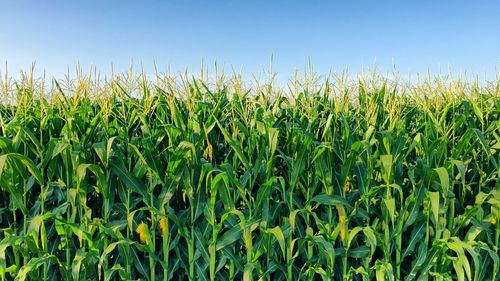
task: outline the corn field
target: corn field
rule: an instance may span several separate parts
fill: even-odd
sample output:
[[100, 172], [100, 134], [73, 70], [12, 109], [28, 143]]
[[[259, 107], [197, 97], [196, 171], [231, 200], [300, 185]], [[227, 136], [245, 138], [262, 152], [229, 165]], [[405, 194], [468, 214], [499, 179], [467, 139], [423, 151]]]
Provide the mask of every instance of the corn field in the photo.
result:
[[194, 78], [187, 75], [148, 75], [129, 72], [106, 78], [80, 73], [73, 79], [53, 80], [24, 75], [18, 79], [2, 77], [0, 88], [0, 280], [499, 280], [500, 194], [500, 80], [482, 82], [436, 76], [409, 82], [376, 74], [353, 77], [341, 74], [322, 79], [295, 76], [284, 88], [271, 81], [244, 83], [240, 75]]

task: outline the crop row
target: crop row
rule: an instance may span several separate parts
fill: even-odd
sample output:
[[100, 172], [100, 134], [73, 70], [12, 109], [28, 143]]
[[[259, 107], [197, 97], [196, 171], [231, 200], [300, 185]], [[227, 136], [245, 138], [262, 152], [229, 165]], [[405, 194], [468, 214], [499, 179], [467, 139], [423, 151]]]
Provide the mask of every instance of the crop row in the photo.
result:
[[314, 87], [295, 81], [287, 91], [268, 84], [247, 89], [237, 80], [223, 80], [211, 85], [199, 79], [167, 79], [152, 81], [142, 76], [130, 78], [119, 76], [103, 85], [86, 76], [70, 83], [52, 81], [51, 89], [30, 78], [2, 81], [2, 103], [0, 107], [0, 280], [113, 280], [117, 279], [166, 280], [450, 280], [498, 280], [499, 263], [498, 251], [500, 231], [500, 98], [499, 82], [484, 86], [462, 81], [418, 82], [403, 88], [380, 77], [371, 79], [325, 81]]

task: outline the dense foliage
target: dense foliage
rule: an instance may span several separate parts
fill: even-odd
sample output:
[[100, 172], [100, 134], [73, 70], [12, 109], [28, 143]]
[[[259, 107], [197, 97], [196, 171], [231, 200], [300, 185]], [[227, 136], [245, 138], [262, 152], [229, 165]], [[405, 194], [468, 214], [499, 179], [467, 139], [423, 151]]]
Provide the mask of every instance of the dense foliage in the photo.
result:
[[8, 78], [2, 80], [0, 114], [0, 280], [104, 280], [119, 279], [164, 280], [343, 280], [499, 280], [500, 193], [500, 85], [498, 81], [480, 86], [472, 81], [438, 79], [410, 84], [390, 82], [379, 76], [346, 79], [342, 75], [321, 83], [291, 81], [288, 90], [277, 88], [272, 83], [256, 84], [247, 88], [238, 77], [218, 80], [212, 84], [200, 80], [165, 76], [150, 80], [144, 76], [123, 75], [104, 82], [87, 75], [72, 81], [51, 81], [49, 86], [27, 76], [17, 82]]

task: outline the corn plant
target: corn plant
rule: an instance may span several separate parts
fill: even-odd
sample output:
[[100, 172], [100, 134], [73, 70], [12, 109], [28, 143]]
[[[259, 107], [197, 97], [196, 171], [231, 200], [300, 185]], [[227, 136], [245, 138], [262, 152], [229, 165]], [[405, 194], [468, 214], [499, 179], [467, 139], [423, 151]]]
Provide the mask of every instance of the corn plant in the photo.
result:
[[402, 79], [390, 80], [376, 73], [354, 77], [341, 73], [322, 80], [311, 72], [303, 77], [296, 75], [284, 89], [271, 80], [247, 83], [238, 75], [227, 77], [218, 72], [214, 80], [178, 75], [157, 74], [153, 77], [131, 71], [107, 79], [79, 72], [75, 79], [49, 80], [24, 73], [19, 80], [2, 75], [0, 90], [0, 280], [421, 280], [499, 280], [500, 196], [500, 81], [469, 81], [438, 76], [409, 83]]

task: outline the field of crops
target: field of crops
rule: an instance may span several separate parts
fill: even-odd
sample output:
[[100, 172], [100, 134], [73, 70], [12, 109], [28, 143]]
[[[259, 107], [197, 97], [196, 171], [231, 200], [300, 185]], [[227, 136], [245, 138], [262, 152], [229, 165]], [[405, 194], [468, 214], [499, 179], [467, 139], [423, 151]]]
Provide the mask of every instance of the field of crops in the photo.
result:
[[500, 81], [479, 82], [432, 77], [409, 84], [402, 80], [388, 80], [377, 74], [350, 78], [341, 74], [324, 80], [294, 78], [283, 89], [270, 82], [244, 84], [239, 76], [218, 76], [212, 81], [184, 76], [124, 74], [106, 80], [80, 74], [73, 80], [46, 80], [25, 76], [21, 79], [1, 78], [0, 90], [0, 280], [391, 280], [499, 280], [500, 194]]

